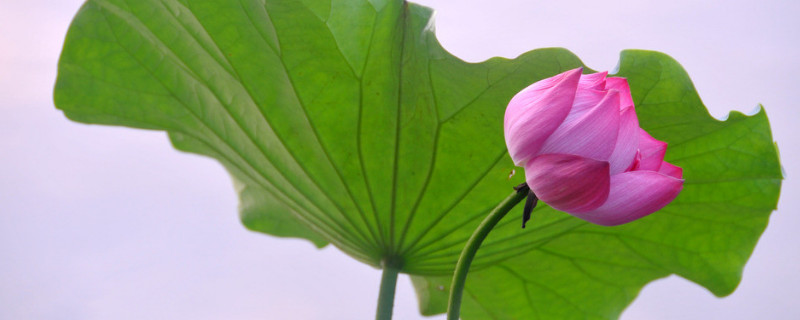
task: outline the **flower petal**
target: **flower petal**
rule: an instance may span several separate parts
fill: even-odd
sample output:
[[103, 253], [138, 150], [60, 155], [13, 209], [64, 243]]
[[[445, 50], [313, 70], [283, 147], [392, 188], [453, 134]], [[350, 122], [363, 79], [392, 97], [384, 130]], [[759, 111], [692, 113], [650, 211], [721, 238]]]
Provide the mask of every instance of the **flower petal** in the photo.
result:
[[608, 94], [608, 90], [605, 90], [605, 78], [609, 72], [598, 72], [600, 73], [586, 74], [581, 75], [572, 109], [564, 122], [571, 122], [584, 116], [586, 112], [597, 106], [604, 97]]
[[567, 117], [565, 118], [564, 122], [573, 122], [582, 117], [588, 112], [598, 105], [608, 93], [607, 91], [601, 91], [590, 89], [584, 89], [578, 88], [575, 95], [575, 99], [571, 110]]
[[570, 213], [583, 212], [595, 209], [605, 202], [609, 192], [609, 186], [608, 163], [574, 155], [562, 154], [544, 154], [530, 160], [525, 167], [526, 180], [530, 188], [539, 199], [556, 209]]
[[610, 180], [610, 192], [607, 201], [599, 207], [591, 211], [572, 215], [590, 222], [601, 225], [612, 226], [627, 223], [643, 217], [661, 209], [673, 200], [681, 192], [683, 185], [683, 180], [652, 171], [631, 171], [612, 176]]
[[623, 110], [633, 106], [634, 105], [627, 79], [618, 77], [610, 77], [606, 79], [605, 86], [605, 90], [616, 90], [620, 92], [620, 102], [621, 110]]
[[529, 109], [530, 104], [541, 98], [544, 92], [562, 82], [567, 78], [576, 77], [580, 80], [580, 73], [582, 72], [582, 68], [578, 68], [544, 79], [538, 81], [530, 85], [519, 92], [513, 97], [506, 108], [504, 120], [504, 130], [508, 131], [510, 126], [519, 119], [520, 114]]
[[630, 168], [639, 147], [639, 124], [634, 108], [628, 108], [621, 112], [620, 119], [619, 132], [614, 149], [609, 159], [610, 167], [610, 174], [613, 175], [623, 172]]
[[619, 130], [619, 100], [617, 91], [610, 91], [597, 105], [579, 119], [571, 122], [564, 121], [545, 142], [541, 149], [540, 154], [556, 153], [561, 154], [572, 154], [603, 161], [608, 160], [614, 150]]
[[682, 168], [669, 163], [665, 161], [663, 161], [658, 171], [660, 173], [673, 177], [677, 179], [682, 179], [683, 177], [683, 173]]
[[584, 89], [590, 89], [600, 91], [605, 91], [605, 87], [606, 85], [605, 80], [608, 73], [609, 72], [605, 71], [591, 74], [583, 74], [579, 82], [579, 88]]
[[542, 92], [524, 90], [516, 95], [510, 102], [505, 115], [505, 140], [511, 157], [517, 166], [523, 166], [526, 162], [537, 154], [548, 137], [558, 128], [569, 113], [574, 100], [581, 69], [575, 69], [561, 74], [560, 79], [550, 88]]
[[658, 171], [663, 161], [667, 146], [667, 143], [657, 140], [651, 136], [644, 130], [640, 128], [639, 143], [639, 153], [641, 157], [637, 170], [641, 170]]

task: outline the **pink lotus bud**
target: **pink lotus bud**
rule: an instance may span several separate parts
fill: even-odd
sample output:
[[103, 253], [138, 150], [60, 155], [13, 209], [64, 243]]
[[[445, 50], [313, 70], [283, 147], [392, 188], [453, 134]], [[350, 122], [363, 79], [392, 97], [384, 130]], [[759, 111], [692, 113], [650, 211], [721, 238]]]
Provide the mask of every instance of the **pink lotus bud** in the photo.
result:
[[582, 75], [582, 67], [534, 83], [514, 96], [507, 107], [504, 120], [505, 141], [514, 164], [525, 168], [526, 180], [531, 190], [538, 198], [552, 207], [593, 223], [607, 226], [623, 224], [646, 216], [664, 207], [676, 197], [683, 187], [682, 169], [663, 161], [667, 144], [653, 138], [639, 126], [629, 87], [625, 78], [607, 77], [607, 72]]

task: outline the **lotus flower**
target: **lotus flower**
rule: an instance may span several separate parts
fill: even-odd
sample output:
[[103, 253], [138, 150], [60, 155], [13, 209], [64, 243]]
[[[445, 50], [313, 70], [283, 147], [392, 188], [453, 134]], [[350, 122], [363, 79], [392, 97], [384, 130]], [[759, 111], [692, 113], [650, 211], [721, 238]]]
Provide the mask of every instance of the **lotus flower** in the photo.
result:
[[511, 158], [517, 166], [524, 167], [528, 186], [539, 199], [552, 207], [592, 223], [609, 226], [623, 224], [641, 218], [661, 209], [677, 197], [683, 186], [682, 169], [663, 161], [667, 144], [652, 137], [639, 126], [627, 79], [607, 76], [607, 72], [582, 75], [580, 67], [534, 83], [514, 96], [507, 107], [504, 120], [505, 139]]

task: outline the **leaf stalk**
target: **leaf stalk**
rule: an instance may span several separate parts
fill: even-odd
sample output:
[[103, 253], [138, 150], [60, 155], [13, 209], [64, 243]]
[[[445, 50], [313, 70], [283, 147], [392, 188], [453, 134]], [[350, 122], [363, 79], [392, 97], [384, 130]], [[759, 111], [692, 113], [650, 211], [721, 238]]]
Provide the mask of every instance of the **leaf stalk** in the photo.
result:
[[386, 259], [382, 261], [383, 271], [380, 285], [377, 309], [376, 314], [376, 320], [391, 320], [393, 311], [395, 293], [397, 280], [400, 268], [399, 264], [392, 259]]

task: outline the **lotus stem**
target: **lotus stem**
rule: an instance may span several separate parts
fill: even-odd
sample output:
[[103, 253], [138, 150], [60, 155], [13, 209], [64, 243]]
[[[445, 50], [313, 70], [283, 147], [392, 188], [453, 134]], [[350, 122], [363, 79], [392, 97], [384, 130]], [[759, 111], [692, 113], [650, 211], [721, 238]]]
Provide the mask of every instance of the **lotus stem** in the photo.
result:
[[513, 207], [526, 198], [529, 192], [528, 186], [524, 184], [515, 188], [515, 191], [494, 208], [482, 222], [469, 239], [457, 262], [451, 285], [448, 307], [448, 320], [458, 320], [459, 318], [464, 287], [468, 272], [473, 259], [478, 249], [489, 233], [497, 224]]
[[391, 320], [393, 311], [394, 300], [398, 275], [400, 268], [392, 259], [387, 259], [382, 262], [383, 270], [379, 293], [376, 315], [376, 320]]

